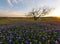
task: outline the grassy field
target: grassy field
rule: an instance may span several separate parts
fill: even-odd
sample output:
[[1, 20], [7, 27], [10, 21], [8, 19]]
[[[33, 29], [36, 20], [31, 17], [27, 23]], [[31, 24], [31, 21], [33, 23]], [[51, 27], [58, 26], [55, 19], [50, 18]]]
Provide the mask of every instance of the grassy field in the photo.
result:
[[[27, 44], [27, 42], [29, 42], [28, 44], [31, 43], [31, 44], [34, 44], [38, 42], [38, 44], [42, 43], [41, 44], [47, 44], [50, 43], [50, 44], [54, 44], [54, 42], [56, 42], [57, 40], [58, 44], [60, 44], [60, 39], [59, 38], [60, 37], [60, 19], [55, 17], [41, 17], [40, 19], [37, 20], [34, 20], [33, 18], [22, 18], [22, 17], [18, 18], [16, 16], [15, 18], [9, 17], [9, 18], [8, 17], [5, 17], [5, 18], [3, 17], [3, 18], [2, 17], [0, 18], [0, 44], [3, 44], [4, 43], [4, 44], [9, 44], [9, 43], [12, 44], [12, 43], [15, 43], [15, 44], [22, 44], [23, 43], [23, 44]], [[50, 41], [50, 42], [47, 41]], [[9, 38], [11, 38], [9, 39]], [[43, 38], [44, 38], [44, 39]], [[30, 41], [30, 42], [29, 41]], [[51, 42], [51, 43], [50, 42]]]
[[60, 22], [60, 19], [59, 19], [55, 17], [41, 17], [40, 19], [36, 20], [34, 20], [33, 18], [29, 18], [25, 17], [27, 18], [19, 17], [21, 18], [17, 17], [13, 18], [15, 17], [0, 17], [0, 25], [6, 24], [10, 24], [22, 22]]
[[[22, 17], [0, 17], [0, 26], [3, 26], [15, 24], [19, 24], [21, 22], [27, 23], [32, 22], [37, 22], [41, 23], [45, 22], [46, 23], [50, 23], [48, 24], [52, 23], [54, 27], [55, 26], [56, 28], [56, 25], [53, 24], [57, 23], [58, 24], [59, 23], [60, 25], [60, 19], [55, 17], [42, 17], [37, 20], [32, 19], [34, 18]], [[60, 26], [58, 25], [57, 25], [58, 28]]]
[[21, 17], [20, 18], [18, 17], [0, 17], [0, 24], [4, 24], [8, 23], [8, 24], [12, 23], [25, 22], [60, 22], [60, 19], [55, 17], [42, 17], [37, 20], [32, 19], [34, 18]]

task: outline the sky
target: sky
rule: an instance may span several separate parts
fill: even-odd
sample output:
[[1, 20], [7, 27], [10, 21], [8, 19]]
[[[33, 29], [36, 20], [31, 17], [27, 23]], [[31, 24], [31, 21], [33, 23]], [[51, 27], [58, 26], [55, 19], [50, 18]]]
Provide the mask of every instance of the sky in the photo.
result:
[[[15, 17], [26, 16], [24, 15], [33, 9], [31, 8], [37, 8], [41, 7], [46, 6], [54, 8], [56, 8], [56, 9], [53, 13], [53, 14], [57, 14], [55, 13], [57, 9], [57, 12], [59, 10], [60, 12], [59, 8], [60, 10], [60, 0], [0, 0], [0, 17]], [[53, 16], [55, 15], [51, 15], [49, 16]], [[59, 12], [59, 14], [60, 14], [60, 13]]]

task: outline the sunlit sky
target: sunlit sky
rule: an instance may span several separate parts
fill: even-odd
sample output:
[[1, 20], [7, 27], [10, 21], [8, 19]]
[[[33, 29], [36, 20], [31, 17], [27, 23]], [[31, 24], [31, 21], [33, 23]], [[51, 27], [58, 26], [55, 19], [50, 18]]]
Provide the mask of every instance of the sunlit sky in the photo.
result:
[[25, 16], [25, 13], [27, 13], [33, 9], [31, 8], [37, 8], [45, 6], [49, 6], [50, 7], [55, 8], [55, 10], [51, 12], [48, 16], [60, 16], [60, 0], [0, 0], [0, 17], [16, 17]]

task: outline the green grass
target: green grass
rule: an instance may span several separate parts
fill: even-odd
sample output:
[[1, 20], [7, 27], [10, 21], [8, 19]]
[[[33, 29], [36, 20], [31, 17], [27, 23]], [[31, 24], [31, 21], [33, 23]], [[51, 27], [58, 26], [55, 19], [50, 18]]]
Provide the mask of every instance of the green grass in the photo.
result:
[[14, 17], [1, 17], [0, 20], [0, 26], [13, 24], [23, 22], [27, 22], [25, 23], [30, 22], [48, 22], [46, 23], [53, 22], [60, 22], [60, 19], [58, 19], [55, 17], [41, 17], [40, 19], [36, 20], [32, 19], [34, 18], [29, 18], [25, 17], [27, 18], [23, 18], [19, 17], [21, 18], [17, 17], [12, 18]]

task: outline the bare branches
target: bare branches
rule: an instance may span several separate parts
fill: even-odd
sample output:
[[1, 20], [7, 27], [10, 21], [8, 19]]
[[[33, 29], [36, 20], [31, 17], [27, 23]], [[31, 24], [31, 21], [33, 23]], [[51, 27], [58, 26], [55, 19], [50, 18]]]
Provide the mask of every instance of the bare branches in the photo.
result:
[[[31, 12], [30, 11], [28, 15], [32, 16], [34, 19], [35, 20], [36, 18], [36, 21], [39, 17], [44, 16], [49, 14], [52, 9], [53, 8], [44, 7], [40, 7], [42, 8], [35, 9], [33, 8]], [[37, 17], [38, 17], [38, 18], [37, 19]]]

